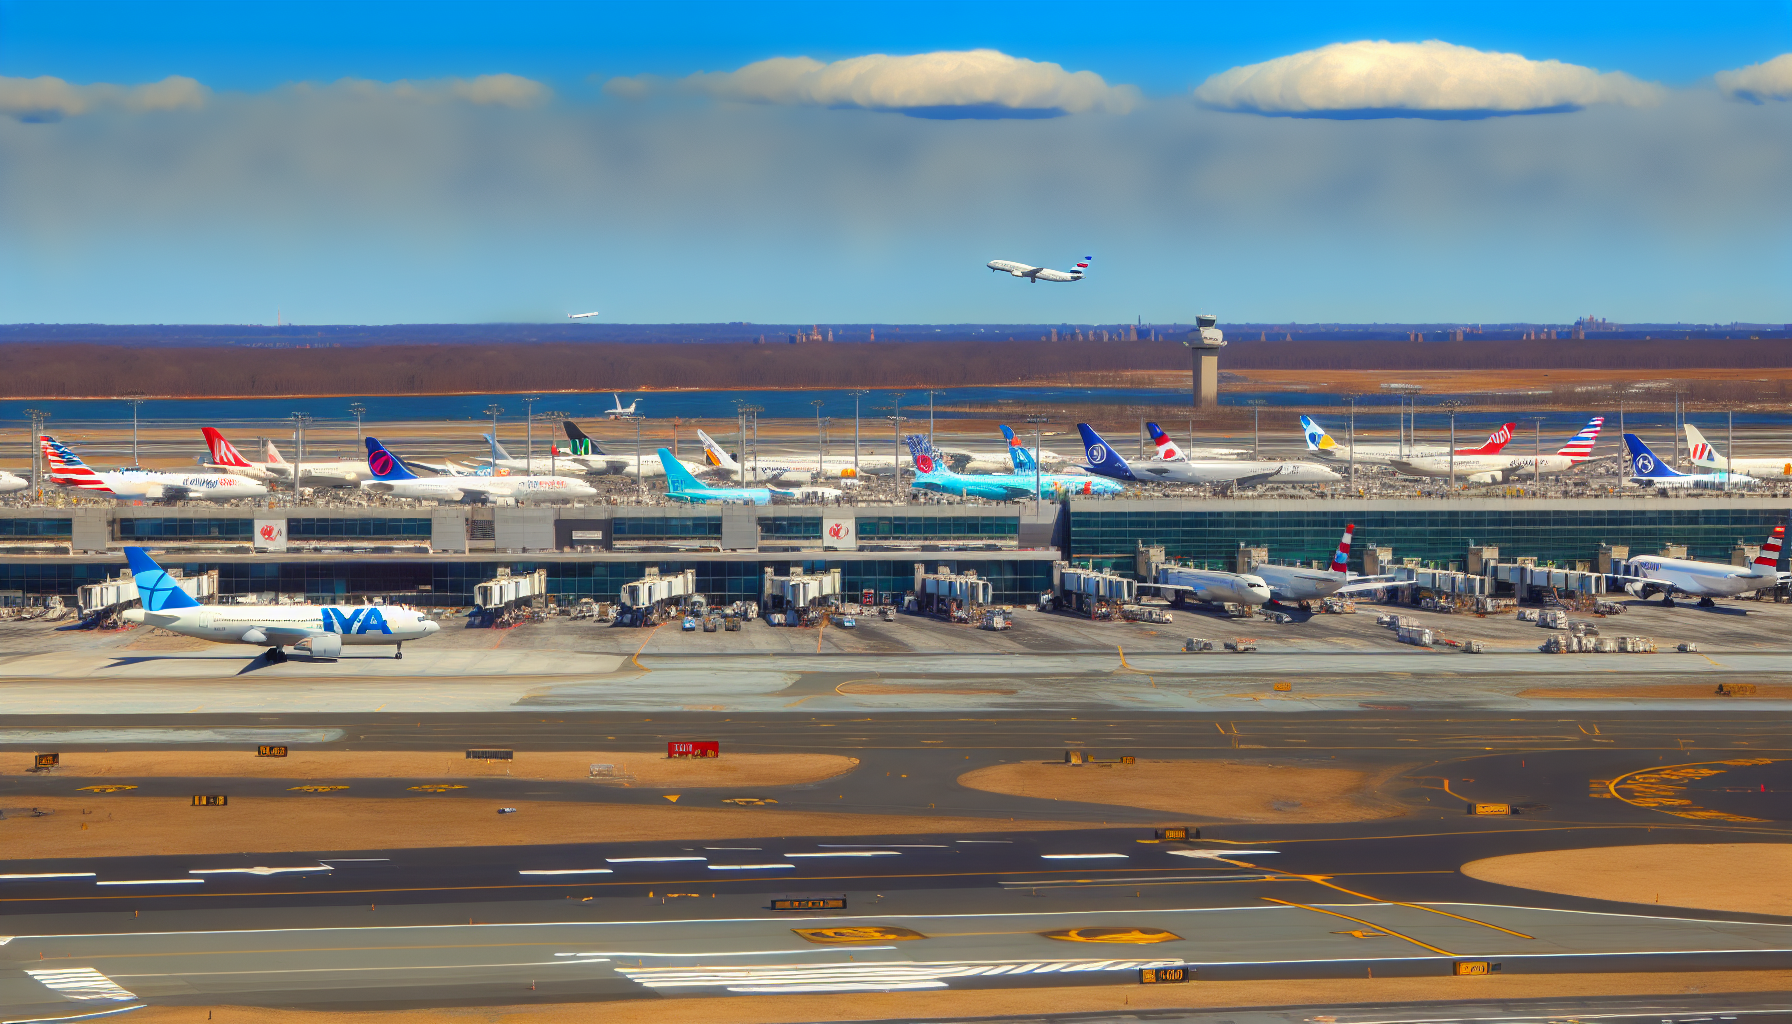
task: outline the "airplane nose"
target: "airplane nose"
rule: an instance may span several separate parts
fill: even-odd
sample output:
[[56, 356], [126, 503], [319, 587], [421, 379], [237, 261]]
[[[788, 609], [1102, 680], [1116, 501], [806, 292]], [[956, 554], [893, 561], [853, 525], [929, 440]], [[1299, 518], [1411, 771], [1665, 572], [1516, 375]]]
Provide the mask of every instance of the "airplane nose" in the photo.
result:
[[440, 629], [440, 624], [433, 620], [423, 619], [421, 624], [425, 631], [425, 635], [431, 635], [437, 633]]

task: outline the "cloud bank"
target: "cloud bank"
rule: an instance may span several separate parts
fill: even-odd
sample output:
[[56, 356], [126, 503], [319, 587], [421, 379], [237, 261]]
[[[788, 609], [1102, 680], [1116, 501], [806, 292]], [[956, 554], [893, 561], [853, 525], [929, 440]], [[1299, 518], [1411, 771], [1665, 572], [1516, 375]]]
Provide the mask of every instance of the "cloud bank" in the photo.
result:
[[1765, 62], [1738, 69], [1718, 72], [1715, 77], [1718, 87], [1733, 97], [1759, 103], [1769, 100], [1792, 100], [1792, 52]]
[[1418, 43], [1367, 41], [1341, 43], [1215, 74], [1194, 90], [1197, 101], [1214, 109], [1286, 116], [1327, 117], [1409, 117], [1462, 118], [1571, 110], [1598, 104], [1645, 106], [1659, 102], [1664, 90], [1620, 72], [1606, 73], [1553, 60], [1534, 61], [1517, 54], [1490, 52], [1434, 40]]
[[1100, 111], [1125, 114], [1137, 105], [1141, 96], [1133, 86], [1111, 86], [1091, 71], [1069, 72], [1058, 64], [1015, 57], [993, 50], [981, 49], [968, 51], [945, 51], [902, 56], [874, 54], [824, 64], [809, 57], [777, 58], [756, 62], [733, 72], [700, 73], [683, 80], [686, 86], [722, 99], [769, 104], [847, 107], [899, 112], [926, 117], [1037, 117]]
[[104, 83], [77, 85], [56, 77], [23, 78], [0, 76], [0, 114], [29, 122], [47, 122], [88, 113], [97, 109], [109, 107], [138, 112], [196, 109], [204, 106], [209, 91], [194, 79], [182, 76], [170, 76], [158, 82], [134, 86], [122, 86]]
[[509, 73], [498, 73], [466, 78], [455, 77], [420, 81], [401, 80], [390, 83], [361, 79], [345, 79], [335, 83], [337, 87], [368, 96], [383, 94], [405, 99], [429, 102], [456, 100], [482, 106], [499, 106], [520, 109], [536, 106], [546, 102], [552, 95], [551, 89], [542, 83]]

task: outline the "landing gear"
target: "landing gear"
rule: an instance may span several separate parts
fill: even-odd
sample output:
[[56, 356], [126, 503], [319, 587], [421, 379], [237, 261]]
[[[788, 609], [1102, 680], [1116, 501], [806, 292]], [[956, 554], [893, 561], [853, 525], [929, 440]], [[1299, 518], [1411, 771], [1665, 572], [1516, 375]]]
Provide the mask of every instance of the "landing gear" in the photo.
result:
[[288, 659], [281, 647], [276, 646], [268, 649], [265, 653], [265, 660], [270, 664], [285, 663]]
[[1705, 608], [1706, 607], [1715, 607], [1715, 601], [1709, 597], [1703, 597], [1697, 603], [1697, 607]]
[[402, 640], [396, 645], [397, 649], [394, 655], [395, 659], [402, 659]]
[[1663, 597], [1662, 607], [1670, 608], [1675, 607], [1675, 602], [1671, 593], [1665, 593]]

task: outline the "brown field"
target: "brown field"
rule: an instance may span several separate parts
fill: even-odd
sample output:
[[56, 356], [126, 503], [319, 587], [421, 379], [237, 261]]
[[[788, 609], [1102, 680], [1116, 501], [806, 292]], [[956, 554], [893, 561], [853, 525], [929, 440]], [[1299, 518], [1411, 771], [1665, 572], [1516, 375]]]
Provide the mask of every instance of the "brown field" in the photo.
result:
[[1330, 822], [1367, 820], [1398, 816], [1406, 812], [1400, 806], [1377, 800], [1372, 793], [1376, 781], [1365, 772], [1344, 769], [1191, 761], [1142, 760], [1133, 765], [1113, 764], [1076, 765], [1028, 762], [989, 766], [963, 774], [957, 782], [970, 788], [1010, 795], [1131, 806], [1205, 818], [1260, 822]]
[[1673, 844], [1546, 851], [1489, 858], [1462, 865], [1462, 872], [1472, 878], [1508, 886], [1603, 900], [1717, 911], [1792, 916], [1792, 844]]

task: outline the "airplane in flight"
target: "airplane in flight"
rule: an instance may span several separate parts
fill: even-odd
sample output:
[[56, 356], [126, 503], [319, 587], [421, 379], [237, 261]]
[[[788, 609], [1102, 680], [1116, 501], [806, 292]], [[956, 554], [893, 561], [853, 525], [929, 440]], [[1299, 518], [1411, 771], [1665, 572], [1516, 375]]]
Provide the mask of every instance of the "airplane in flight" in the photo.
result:
[[767, 505], [771, 503], [772, 493], [771, 488], [731, 488], [711, 487], [698, 480], [665, 448], [658, 448], [657, 453], [668, 483], [667, 497], [672, 500], [694, 504], [705, 503]]
[[[1471, 483], [1503, 483], [1523, 476], [1565, 472], [1587, 460], [1596, 443], [1605, 418], [1597, 415], [1577, 434], [1553, 455], [1500, 453], [1492, 455], [1458, 453], [1453, 459], [1454, 475]], [[1403, 458], [1393, 457], [1386, 460], [1401, 475], [1423, 477], [1449, 477], [1452, 473], [1452, 458], [1447, 455]]]
[[1198, 458], [1225, 458], [1249, 454], [1248, 450], [1241, 449], [1204, 447], [1184, 449], [1179, 446], [1155, 422], [1147, 422], [1146, 427], [1154, 445], [1154, 456], [1156, 460], [1169, 462], [1180, 461], [1188, 461]]
[[50, 469], [49, 480], [59, 486], [90, 493], [105, 494], [127, 500], [171, 501], [182, 500], [225, 500], [265, 497], [269, 488], [257, 481], [233, 474], [167, 473], [136, 469], [99, 472], [87, 466], [69, 447], [45, 434], [38, 441]]
[[1135, 466], [1123, 458], [1087, 423], [1078, 423], [1089, 461], [1084, 468], [1090, 472], [1119, 480], [1197, 484], [1234, 483], [1240, 486], [1256, 486], [1269, 483], [1288, 484], [1333, 483], [1343, 479], [1329, 468], [1296, 461], [1258, 461], [1224, 460], [1197, 462], [1152, 460]]
[[[798, 456], [784, 451], [759, 456], [757, 460], [757, 475], [760, 480], [801, 481], [832, 477], [850, 481], [860, 475], [890, 475], [894, 462], [887, 456], [875, 456], [862, 453], [856, 470], [851, 456], [830, 456], [820, 460], [812, 456]], [[744, 480], [738, 460], [699, 427], [698, 436], [710, 469], [729, 479]], [[747, 475], [753, 475], [750, 467]]]
[[910, 435], [903, 438], [910, 450], [915, 473], [910, 487], [953, 495], [1004, 500], [1044, 498], [1054, 500], [1067, 496], [1109, 495], [1123, 493], [1125, 487], [1116, 481], [1096, 476], [1043, 473], [1032, 470], [1004, 474], [960, 475], [929, 451], [925, 435]]
[[[572, 420], [564, 420], [563, 428], [568, 440], [569, 451], [556, 456], [556, 462], [569, 462], [582, 468], [587, 473], [598, 475], [627, 475], [639, 478], [664, 476], [663, 463], [653, 454], [644, 455], [638, 460], [632, 453], [606, 452], [598, 442], [591, 438]], [[680, 460], [679, 464], [690, 474], [707, 473], [708, 467]]]
[[[1403, 449], [1397, 445], [1356, 445], [1355, 460], [1360, 465], [1388, 465], [1394, 458], [1409, 459], [1436, 456], [1448, 457], [1450, 453], [1448, 446], [1423, 445], [1408, 445]], [[1348, 463], [1352, 456], [1352, 449], [1336, 441], [1311, 418], [1303, 415], [1300, 419], [1308, 451], [1327, 461]], [[1465, 455], [1496, 455], [1512, 440], [1515, 423], [1507, 423], [1492, 433], [1486, 443], [1474, 448], [1457, 448], [1454, 453], [1459, 457]]]
[[1411, 582], [1395, 583], [1391, 575], [1371, 576], [1349, 573], [1347, 564], [1353, 538], [1354, 524], [1347, 524], [1339, 545], [1327, 569], [1321, 570], [1302, 567], [1262, 563], [1251, 566], [1252, 574], [1262, 579], [1269, 587], [1272, 600], [1282, 604], [1314, 601], [1337, 595], [1346, 595], [1402, 586], [1411, 586]]
[[1694, 425], [1687, 424], [1683, 427], [1690, 446], [1691, 461], [1695, 467], [1711, 472], [1734, 472], [1750, 474], [1758, 478], [1771, 476], [1792, 477], [1792, 457], [1783, 458], [1769, 457], [1727, 458], [1719, 454]]
[[[266, 461], [257, 463], [246, 459], [217, 429], [208, 426], [201, 428], [212, 457], [206, 468], [224, 470], [265, 482], [292, 483], [294, 465], [283, 458], [271, 440], [266, 443]], [[368, 477], [366, 463], [343, 460], [308, 461], [303, 464], [301, 486], [324, 487], [354, 486]]]
[[133, 624], [145, 624], [182, 635], [218, 643], [266, 646], [265, 658], [269, 664], [287, 661], [284, 648], [291, 647], [316, 659], [339, 658], [345, 646], [395, 646], [394, 658], [401, 658], [404, 641], [421, 639], [439, 631], [439, 625], [419, 611], [395, 605], [326, 606], [304, 605], [203, 605], [178, 585], [141, 547], [124, 548], [142, 606], [124, 611], [121, 618]]
[[639, 399], [633, 401], [626, 407], [621, 406], [619, 394], [613, 393], [614, 408], [605, 411], [606, 417], [610, 419], [621, 419], [637, 415], [637, 408]]
[[567, 314], [567, 319], [580, 319], [594, 317], [599, 315], [598, 311], [576, 314]]
[[1625, 433], [1624, 437], [1632, 471], [1629, 482], [1645, 486], [1653, 486], [1665, 489], [1722, 489], [1727, 486], [1749, 486], [1756, 482], [1753, 477], [1738, 473], [1718, 472], [1683, 474], [1671, 468], [1656, 456], [1635, 434]]
[[29, 488], [31, 484], [30, 480], [5, 471], [0, 471], [0, 494], [12, 493]]
[[361, 482], [360, 487], [372, 493], [403, 498], [461, 502], [485, 502], [499, 497], [521, 502], [565, 501], [597, 495], [596, 489], [583, 481], [573, 477], [497, 475], [488, 468], [484, 474], [420, 478], [373, 436], [365, 438], [368, 454], [368, 465], [372, 479]]
[[1699, 607], [1712, 607], [1718, 597], [1735, 597], [1779, 585], [1792, 579], [1792, 573], [1781, 572], [1777, 569], [1786, 529], [1784, 524], [1775, 527], [1756, 558], [1747, 566], [1647, 555], [1630, 558], [1623, 563], [1624, 573], [1618, 574], [1627, 592], [1644, 599], [1659, 593], [1663, 595], [1663, 607], [1673, 607], [1676, 594], [1698, 598]]
[[1063, 283], [1077, 282], [1083, 279], [1090, 268], [1093, 256], [1085, 256], [1076, 263], [1074, 271], [1066, 272], [1005, 260], [992, 260], [986, 266], [993, 272], [1003, 272], [1015, 277], [1028, 279], [1033, 283], [1043, 280], [1050, 282]]

